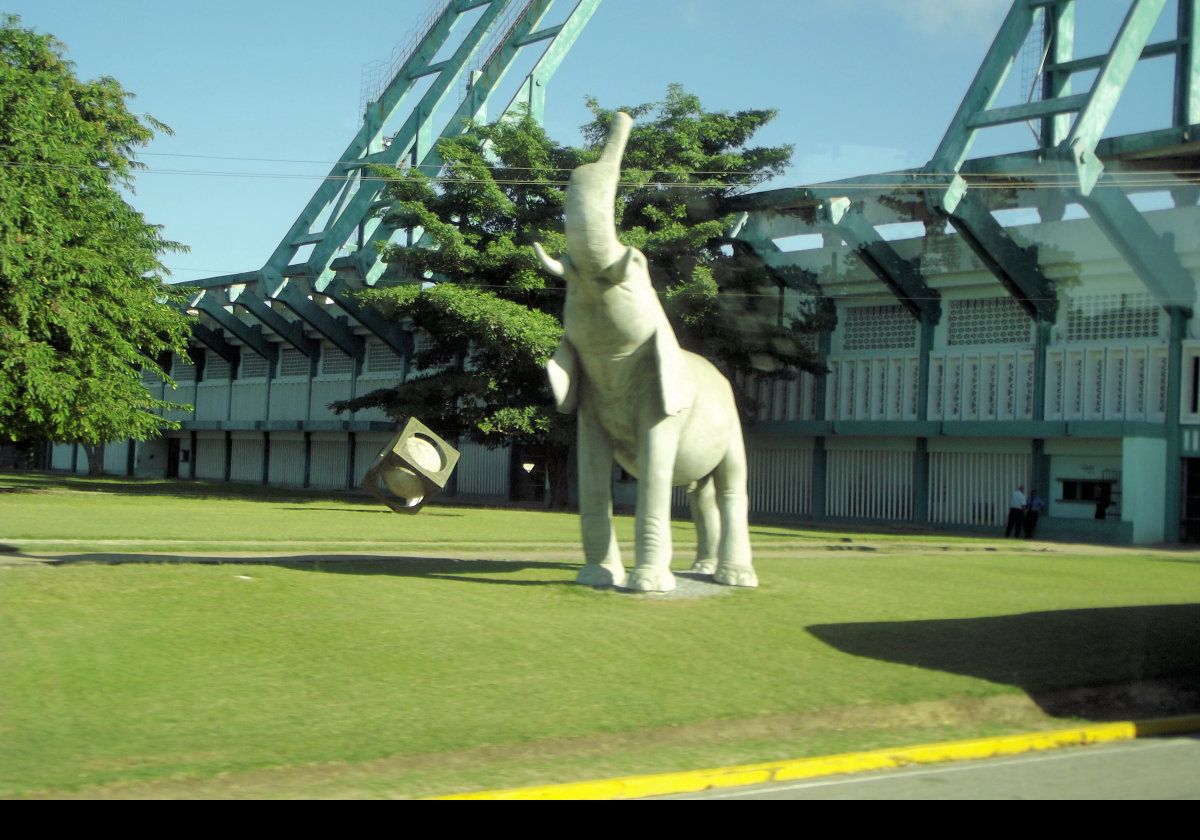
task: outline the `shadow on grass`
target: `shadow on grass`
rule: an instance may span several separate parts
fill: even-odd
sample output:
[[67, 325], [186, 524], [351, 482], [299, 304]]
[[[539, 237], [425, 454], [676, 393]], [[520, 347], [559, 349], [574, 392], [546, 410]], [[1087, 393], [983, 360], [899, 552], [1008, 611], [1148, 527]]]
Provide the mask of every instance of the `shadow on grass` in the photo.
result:
[[[405, 516], [409, 514], [397, 514], [389, 508], [381, 505], [377, 508], [349, 507], [335, 507], [311, 505], [303, 506], [280, 506], [279, 509], [305, 512], [318, 511], [326, 511], [343, 513], [366, 514], [385, 514]], [[461, 518], [466, 514], [461, 513], [429, 509], [429, 507], [421, 510], [420, 514], [423, 518], [434, 517], [448, 517]]]
[[1200, 712], [1200, 603], [1051, 611], [985, 618], [814, 625], [806, 629], [817, 638], [840, 651], [858, 656], [939, 670], [1018, 686], [1049, 715], [1106, 720]]
[[[410, 556], [339, 556], [303, 555], [283, 557], [217, 557], [197, 555], [156, 556], [100, 553], [87, 553], [44, 560], [47, 565], [58, 566], [81, 564], [123, 565], [130, 564], [177, 564], [228, 565], [232, 567], [271, 566], [296, 570], [331, 574], [382, 575], [442, 579], [466, 582], [518, 586], [545, 586], [571, 583], [579, 564], [521, 560], [463, 559]], [[506, 576], [530, 571], [567, 572], [571, 574], [535, 580], [513, 578]]]
[[104, 476], [35, 472], [20, 473], [0, 472], [0, 490], [13, 493], [69, 491], [180, 498], [218, 498], [249, 501], [311, 500], [316, 499], [345, 498], [349, 501], [364, 502], [364, 496], [356, 492], [309, 488], [283, 488], [251, 483], [230, 483], [197, 479], [174, 479]]

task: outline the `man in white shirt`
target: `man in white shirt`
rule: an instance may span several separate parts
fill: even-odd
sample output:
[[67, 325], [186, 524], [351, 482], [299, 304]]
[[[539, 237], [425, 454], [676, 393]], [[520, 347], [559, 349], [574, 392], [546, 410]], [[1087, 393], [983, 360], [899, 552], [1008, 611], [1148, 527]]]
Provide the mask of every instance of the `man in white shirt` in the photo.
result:
[[1023, 485], [1019, 485], [1012, 493], [1010, 501], [1010, 507], [1005, 534], [1006, 539], [1011, 534], [1014, 538], [1021, 538], [1025, 508], [1027, 503]]

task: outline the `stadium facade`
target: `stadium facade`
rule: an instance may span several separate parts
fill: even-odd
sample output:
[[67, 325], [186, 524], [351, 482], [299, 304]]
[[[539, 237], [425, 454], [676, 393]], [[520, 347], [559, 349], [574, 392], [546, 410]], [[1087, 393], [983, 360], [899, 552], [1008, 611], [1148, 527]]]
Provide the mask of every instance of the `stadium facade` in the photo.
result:
[[[748, 430], [752, 514], [765, 517], [1003, 530], [1014, 487], [1036, 488], [1048, 504], [1037, 535], [1139, 544], [1200, 540], [1200, 325], [1194, 315], [1200, 272], [1200, 70], [1196, 0], [1134, 2], [1107, 53], [1072, 56], [1075, 3], [1016, 0], [935, 155], [924, 168], [741, 196], [731, 206], [738, 220], [731, 234], [777, 272], [782, 305], [828, 307], [837, 325], [815, 341], [827, 374], [752, 378], [740, 383], [759, 403], [758, 420]], [[538, 110], [545, 82], [600, 0], [571, 3], [559, 24], [544, 26], [550, 1], [446, 2], [422, 39], [385, 74], [390, 79], [368, 104], [363, 129], [262, 270], [192, 282], [197, 352], [169, 363], [179, 390], [165, 396], [195, 406], [178, 418], [183, 428], [157, 441], [108, 445], [107, 472], [334, 489], [356, 487], [396, 423], [377, 410], [335, 416], [327, 405], [420, 374], [409, 364], [417, 338], [358, 307], [345, 292], [366, 285], [405, 281], [380, 262], [369, 242], [406, 233], [384, 229], [373, 212], [379, 195], [357, 177], [367, 163], [437, 165], [427, 102], [400, 106], [412, 80], [436, 73], [433, 92], [454, 72], [470, 80], [461, 115], [481, 116], [500, 68], [518, 50], [538, 43], [546, 50], [514, 98]], [[542, 491], [539, 453], [465, 444], [452, 492], [488, 500], [536, 499]], [[1172, 122], [1150, 131], [1113, 137], [1104, 134], [1127, 81], [1140, 61], [1174, 56]], [[979, 134], [1013, 125], [1034, 128], [1034, 148], [988, 158], [968, 156]], [[1030, 51], [1041, 56], [1032, 95], [1011, 105], [997, 104], [1014, 62]], [[479, 20], [450, 60], [433, 63], [456, 16], [472, 13]], [[73, 446], [55, 446], [52, 467], [84, 472], [86, 459]], [[615, 473], [617, 499], [632, 499], [632, 486]], [[1071, 78], [1093, 77], [1089, 90], [1072, 93]], [[1172, 36], [1155, 41], [1166, 14]], [[159, 396], [162, 385], [150, 375], [146, 384]]]

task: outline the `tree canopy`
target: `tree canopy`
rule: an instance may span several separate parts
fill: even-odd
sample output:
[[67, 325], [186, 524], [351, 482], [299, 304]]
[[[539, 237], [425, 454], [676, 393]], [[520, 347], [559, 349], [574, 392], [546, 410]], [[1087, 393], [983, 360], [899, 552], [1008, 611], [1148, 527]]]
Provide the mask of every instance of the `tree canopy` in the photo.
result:
[[559, 343], [565, 287], [542, 270], [531, 245], [539, 240], [552, 255], [564, 251], [563, 208], [567, 178], [574, 167], [597, 158], [616, 110], [627, 111], [637, 119], [627, 146], [616, 215], [621, 240], [646, 252], [654, 281], [683, 346], [713, 359], [728, 374], [764, 368], [782, 371], [813, 363], [800, 338], [804, 326], [777, 312], [778, 296], [762, 290], [780, 281], [724, 239], [732, 219], [722, 211], [722, 201], [781, 172], [790, 159], [791, 147], [749, 147], [751, 136], [775, 116], [775, 111], [706, 112], [696, 97], [673, 85], [662, 102], [607, 110], [588, 100], [595, 119], [583, 128], [585, 147], [557, 145], [528, 115], [474, 127], [460, 136], [441, 140], [437, 148], [443, 163], [436, 173], [378, 168], [376, 175], [387, 180], [387, 221], [396, 227], [423, 230], [422, 241], [414, 246], [390, 245], [382, 250], [383, 259], [421, 283], [369, 290], [362, 296], [390, 317], [407, 319], [431, 340], [419, 346], [414, 363], [423, 371], [407, 382], [334, 405], [340, 410], [383, 406], [396, 416], [415, 415], [444, 435], [465, 435], [484, 444], [505, 440], [545, 444], [556, 502], [563, 502], [566, 445], [573, 439], [574, 418], [555, 414], [542, 366]]
[[129, 95], [113, 78], [80, 81], [56, 38], [21, 28], [15, 16], [0, 19], [0, 438], [84, 443], [93, 447], [120, 438], [146, 439], [173, 425], [154, 412], [171, 405], [152, 398], [140, 377], [143, 366], [164, 377], [154, 360], [167, 351], [186, 353], [188, 328], [185, 317], [168, 303], [160, 255], [179, 248], [126, 202], [120, 190], [131, 190], [135, 149], [151, 141], [155, 131], [170, 131], [152, 118], [135, 116], [125, 107]]

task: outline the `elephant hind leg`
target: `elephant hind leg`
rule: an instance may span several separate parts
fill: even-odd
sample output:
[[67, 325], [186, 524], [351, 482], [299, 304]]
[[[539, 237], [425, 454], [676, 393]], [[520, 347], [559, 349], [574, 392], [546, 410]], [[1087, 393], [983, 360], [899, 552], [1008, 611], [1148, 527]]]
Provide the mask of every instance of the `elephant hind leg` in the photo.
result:
[[711, 474], [697, 482], [687, 491], [687, 498], [697, 535], [697, 554], [691, 570], [703, 574], [712, 574], [716, 571], [721, 533], [720, 513], [717, 505], [715, 484]]
[[745, 449], [740, 427], [735, 424], [731, 432], [729, 447], [724, 458], [713, 473], [717, 506], [720, 514], [721, 530], [717, 565], [713, 580], [728, 585], [754, 587], [758, 585], [756, 573], [753, 569], [748, 524], [747, 471]]

